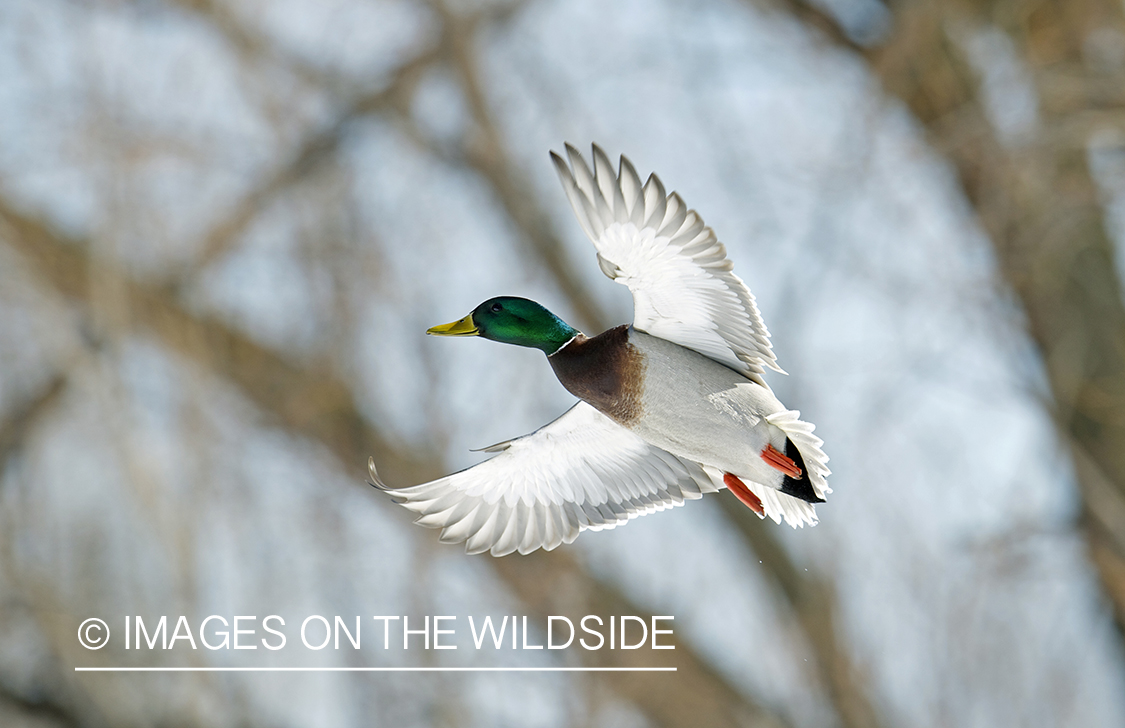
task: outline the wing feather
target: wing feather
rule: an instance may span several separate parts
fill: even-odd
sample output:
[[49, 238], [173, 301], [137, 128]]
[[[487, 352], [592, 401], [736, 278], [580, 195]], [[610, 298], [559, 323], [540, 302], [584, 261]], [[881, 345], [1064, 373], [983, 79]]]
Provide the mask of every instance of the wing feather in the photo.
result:
[[626, 213], [631, 221], [639, 227], [644, 225], [645, 202], [644, 193], [639, 176], [630, 161], [622, 155], [620, 159], [618, 177], [620, 181], [620, 187], [626, 207]]
[[608, 157], [600, 147], [593, 145], [593, 172], [576, 148], [566, 144], [566, 159], [553, 152], [551, 156], [580, 225], [597, 248], [599, 268], [610, 278], [630, 288], [635, 306], [634, 327], [707, 355], [765, 386], [762, 375], [767, 367], [780, 372], [770, 342], [770, 336], [751, 292], [733, 271], [724, 247], [696, 211], [689, 209], [677, 193], [666, 194], [664, 186], [654, 173], [642, 187], [633, 164], [622, 155], [616, 175]]
[[667, 209], [667, 196], [662, 183], [655, 174], [651, 174], [645, 186], [645, 217], [644, 224], [638, 227], [653, 227], [663, 220]]
[[393, 490], [381, 482], [371, 462], [371, 482], [418, 516], [417, 524], [442, 529], [440, 540], [445, 543], [465, 542], [468, 553], [490, 552], [497, 557], [515, 551], [524, 553], [572, 542], [582, 530], [612, 528], [638, 516], [679, 505], [715, 489], [700, 465], [679, 458], [649, 444], [582, 401], [553, 422], [528, 435], [497, 446], [500, 453], [478, 465], [432, 482]]

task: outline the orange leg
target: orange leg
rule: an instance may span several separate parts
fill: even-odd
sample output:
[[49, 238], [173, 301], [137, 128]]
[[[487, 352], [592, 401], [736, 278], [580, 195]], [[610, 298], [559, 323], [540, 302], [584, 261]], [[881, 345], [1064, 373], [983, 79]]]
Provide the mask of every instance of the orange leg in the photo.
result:
[[793, 460], [786, 456], [771, 445], [767, 445], [761, 454], [762, 459], [769, 465], [787, 476], [796, 479], [800, 479], [802, 475], [802, 471]]
[[764, 510], [760, 499], [751, 491], [747, 487], [739, 478], [729, 473], [725, 473], [723, 478], [724, 482], [728, 488], [740, 501], [754, 512], [760, 516], [764, 516]]

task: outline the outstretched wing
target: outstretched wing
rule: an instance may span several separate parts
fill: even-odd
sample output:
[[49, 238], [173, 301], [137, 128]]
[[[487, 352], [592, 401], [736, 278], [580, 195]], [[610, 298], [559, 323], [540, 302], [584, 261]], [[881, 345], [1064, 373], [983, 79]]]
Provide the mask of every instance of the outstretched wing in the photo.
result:
[[571, 543], [582, 530], [612, 528], [630, 519], [667, 508], [718, 490], [699, 465], [679, 458], [649, 444], [582, 401], [553, 422], [528, 435], [488, 448], [501, 454], [472, 467], [429, 483], [403, 488], [390, 488], [380, 481], [372, 460], [370, 467], [371, 482], [418, 515], [417, 524], [442, 529], [441, 541], [451, 543], [465, 542], [468, 553], [490, 552], [497, 557], [516, 551], [525, 554], [542, 547], [550, 551], [562, 543]]
[[781, 372], [771, 347], [769, 334], [750, 291], [741, 279], [733, 273], [725, 249], [695, 211], [689, 210], [676, 192], [668, 195], [655, 173], [643, 185], [629, 159], [623, 156], [616, 176], [607, 155], [593, 144], [593, 174], [577, 150], [566, 144], [570, 165], [557, 153], [550, 153], [579, 222], [597, 248], [600, 267], [607, 276], [631, 289], [635, 307], [633, 327], [692, 349], [724, 364], [765, 386], [761, 376], [766, 367]]

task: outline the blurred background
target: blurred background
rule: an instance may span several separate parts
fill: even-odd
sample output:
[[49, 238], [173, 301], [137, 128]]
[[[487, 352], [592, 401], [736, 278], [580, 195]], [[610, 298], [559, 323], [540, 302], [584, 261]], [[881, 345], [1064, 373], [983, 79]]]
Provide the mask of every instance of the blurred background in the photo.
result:
[[[0, 6], [0, 724], [7, 726], [879, 726], [1125, 726], [1125, 254], [1125, 8], [1119, 0], [663, 0], [605, 3], [594, 0], [5, 0]], [[817, 425], [834, 472], [819, 526], [796, 531], [758, 519], [725, 492], [532, 557], [466, 557], [363, 482], [369, 454], [392, 486], [419, 483], [482, 459], [470, 450], [534, 430], [572, 403], [537, 351], [423, 335], [496, 294], [531, 296], [589, 334], [632, 319], [629, 292], [602, 277], [546, 156], [566, 141], [629, 156], [643, 177], [654, 170], [713, 226], [759, 302], [787, 376], [769, 377], [782, 399]], [[124, 651], [119, 632], [107, 649], [88, 652], [74, 638], [81, 620], [100, 615], [116, 630], [125, 616], [283, 615], [292, 629], [304, 615], [435, 615], [471, 615], [674, 614], [677, 650], [648, 655], [606, 651], [384, 650], [369, 631], [362, 651]], [[637, 666], [648, 660], [678, 666], [675, 674], [75, 674], [75, 665], [404, 665]]]

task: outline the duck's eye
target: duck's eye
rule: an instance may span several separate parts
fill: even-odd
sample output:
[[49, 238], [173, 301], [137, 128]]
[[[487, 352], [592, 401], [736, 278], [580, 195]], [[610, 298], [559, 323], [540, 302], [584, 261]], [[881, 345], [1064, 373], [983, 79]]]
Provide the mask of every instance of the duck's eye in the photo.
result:
[[494, 303], [491, 307], [490, 311], [494, 313], [498, 313], [503, 310], [502, 309], [502, 305], [499, 303]]

